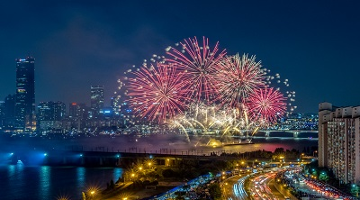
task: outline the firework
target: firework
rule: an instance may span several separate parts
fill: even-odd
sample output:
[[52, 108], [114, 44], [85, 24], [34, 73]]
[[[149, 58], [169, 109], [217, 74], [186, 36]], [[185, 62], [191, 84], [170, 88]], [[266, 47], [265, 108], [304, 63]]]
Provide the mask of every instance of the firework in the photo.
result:
[[224, 59], [221, 63], [221, 72], [216, 75], [218, 91], [220, 95], [219, 96], [222, 102], [229, 104], [230, 107], [239, 107], [239, 104], [245, 103], [247, 97], [257, 89], [265, 86], [265, 75], [261, 67], [260, 61], [258, 62], [255, 61], [256, 57], [254, 56], [249, 57], [246, 53], [241, 58], [238, 53], [234, 56], [229, 56]]
[[[166, 48], [166, 56], [152, 54], [151, 59], [146, 59], [138, 70], [129, 69], [123, 73], [128, 74], [133, 78], [126, 77], [126, 94], [130, 97], [128, 101], [134, 113], [125, 117], [132, 124], [139, 123], [139, 117], [151, 122], [156, 121], [163, 127], [169, 126], [178, 132], [184, 133], [189, 141], [189, 133], [205, 135], [254, 135], [258, 130], [269, 128], [281, 115], [290, 114], [295, 108], [295, 92], [287, 90], [290, 84], [288, 79], [280, 79], [280, 74], [276, 73], [275, 76], [271, 76], [270, 70], [262, 67], [260, 61], [256, 61], [256, 57], [247, 54], [230, 56], [226, 56], [225, 50], [220, 50], [218, 41], [213, 47], [209, 47], [209, 40], [204, 36], [200, 42], [194, 37]], [[120, 88], [125, 84], [119, 81]]]
[[248, 106], [249, 112], [250, 112], [253, 119], [268, 123], [276, 122], [277, 118], [283, 115], [286, 110], [286, 99], [279, 91], [272, 88], [266, 87], [265, 88], [259, 89], [255, 92], [250, 95], [248, 99]]
[[131, 73], [135, 75], [135, 78], [129, 78], [129, 87], [130, 92], [128, 93], [130, 106], [134, 108], [134, 112], [139, 116], [144, 118], [148, 117], [152, 121], [156, 120], [160, 122], [172, 117], [178, 113], [181, 113], [186, 106], [185, 94], [187, 90], [186, 82], [182, 81], [183, 77], [183, 73], [178, 73], [175, 67], [157, 63], [156, 68], [153, 64], [149, 68], [143, 67], [138, 71]]
[[173, 65], [177, 66], [178, 70], [184, 73], [184, 78], [189, 85], [191, 85], [188, 91], [187, 96], [192, 99], [198, 101], [204, 100], [210, 102], [215, 98], [217, 94], [216, 89], [216, 85], [214, 75], [218, 73], [218, 66], [221, 60], [226, 54], [225, 50], [219, 51], [219, 43], [217, 42], [215, 46], [212, 50], [210, 49], [209, 42], [207, 38], [203, 37], [203, 42], [202, 46], [200, 46], [195, 36], [193, 39], [184, 40], [180, 45], [182, 49], [178, 50], [172, 47], [167, 48], [167, 53], [170, 58], [166, 58], [165, 61]]

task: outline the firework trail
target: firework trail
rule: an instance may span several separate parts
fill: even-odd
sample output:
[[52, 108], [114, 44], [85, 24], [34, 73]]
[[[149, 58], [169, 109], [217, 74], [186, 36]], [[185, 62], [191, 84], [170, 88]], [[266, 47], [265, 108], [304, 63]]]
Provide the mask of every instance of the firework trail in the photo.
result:
[[178, 50], [175, 48], [171, 47], [167, 49], [167, 53], [170, 58], [165, 58], [165, 62], [169, 63], [177, 67], [179, 71], [184, 72], [184, 78], [189, 85], [191, 85], [188, 91], [187, 96], [191, 99], [196, 101], [200, 101], [204, 100], [209, 103], [216, 98], [217, 93], [216, 90], [217, 89], [214, 77], [214, 75], [218, 73], [218, 66], [220, 62], [226, 54], [225, 50], [219, 51], [219, 45], [218, 41], [212, 51], [209, 46], [209, 42], [207, 38], [203, 37], [203, 41], [202, 46], [200, 46], [195, 36], [193, 39], [184, 40], [180, 45], [182, 49]]
[[152, 121], [156, 120], [159, 122], [163, 122], [179, 113], [186, 107], [186, 98], [184, 97], [187, 90], [187, 86], [186, 82], [182, 81], [183, 77], [183, 73], [178, 73], [176, 67], [158, 63], [155, 68], [152, 64], [149, 68], [143, 67], [139, 70], [131, 73], [135, 75], [135, 78], [129, 78], [129, 87], [130, 92], [128, 93], [130, 106], [134, 108], [134, 112], [139, 116], [143, 118], [147, 117]]

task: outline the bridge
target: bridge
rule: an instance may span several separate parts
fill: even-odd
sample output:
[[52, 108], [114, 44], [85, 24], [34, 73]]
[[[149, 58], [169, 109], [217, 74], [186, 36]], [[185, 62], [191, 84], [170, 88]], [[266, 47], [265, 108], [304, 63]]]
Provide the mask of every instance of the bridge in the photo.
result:
[[[261, 135], [261, 133], [265, 133], [264, 136], [265, 137], [281, 137], [279, 138], [286, 137], [290, 137], [297, 138], [301, 135], [310, 135], [310, 137], [314, 136], [316, 134], [317, 137], [318, 131], [316, 130], [259, 130], [258, 133], [255, 134], [255, 136]], [[279, 136], [274, 136], [276, 135], [281, 135]]]
[[[259, 138], [318, 138], [318, 130], [302, 130], [298, 129], [296, 130], [259, 130], [253, 135], [251, 135], [252, 131], [253, 130], [243, 130], [238, 134], [225, 134], [228, 136], [238, 138], [250, 138], [254, 137]], [[201, 135], [206, 136], [220, 137], [224, 136], [222, 135], [220, 130], [213, 131], [209, 131], [205, 133], [200, 129], [192, 129], [193, 133], [196, 133], [193, 135], [189, 135], [191, 136], [195, 136], [195, 135], [199, 136]], [[183, 133], [180, 129], [180, 135], [184, 134]]]

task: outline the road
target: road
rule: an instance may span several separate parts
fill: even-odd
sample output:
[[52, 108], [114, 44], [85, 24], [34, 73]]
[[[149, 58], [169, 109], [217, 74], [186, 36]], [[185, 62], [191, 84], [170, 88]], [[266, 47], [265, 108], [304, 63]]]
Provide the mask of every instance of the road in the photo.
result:
[[238, 176], [234, 176], [225, 180], [222, 184], [223, 196], [224, 198], [222, 199], [231, 200], [248, 200], [250, 199], [247, 194], [245, 190], [244, 184], [245, 180], [250, 176], [248, 175], [242, 175]]
[[258, 175], [250, 179], [249, 186], [251, 193], [251, 198], [257, 200], [276, 200], [285, 199], [289, 197], [286, 190], [282, 191], [279, 192], [277, 188], [279, 187], [275, 187], [275, 180], [274, 182], [275, 173], [271, 172], [267, 173]]
[[[275, 172], [269, 172], [264, 174], [247, 174], [238, 176], [234, 176], [225, 180], [222, 184], [223, 199], [228, 200], [283, 200], [287, 197], [292, 198], [288, 190], [282, 186], [276, 183], [275, 178]], [[245, 186], [244, 184], [246, 179], [250, 179], [247, 186], [250, 193], [246, 193]], [[280, 191], [279, 193], [278, 188]]]

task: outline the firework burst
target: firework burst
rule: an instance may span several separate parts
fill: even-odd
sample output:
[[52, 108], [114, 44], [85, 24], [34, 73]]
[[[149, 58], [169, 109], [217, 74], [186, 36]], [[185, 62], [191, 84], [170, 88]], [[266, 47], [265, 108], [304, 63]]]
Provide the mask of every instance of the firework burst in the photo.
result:
[[272, 88], [266, 87], [265, 88], [259, 89], [255, 92], [250, 95], [248, 99], [248, 105], [249, 111], [253, 119], [255, 119], [261, 122], [269, 123], [276, 122], [276, 120], [284, 114], [286, 110], [286, 98], [279, 91]]
[[219, 97], [222, 102], [229, 104], [230, 107], [239, 107], [239, 104], [244, 104], [249, 94], [253, 93], [255, 89], [261, 88], [265, 86], [264, 78], [265, 79], [264, 73], [261, 68], [261, 62], [255, 62], [256, 57], [252, 56], [250, 57], [246, 54], [240, 57], [238, 53], [234, 56], [229, 56], [224, 59], [221, 63], [221, 73], [216, 74], [216, 78], [218, 81], [218, 87]]
[[203, 37], [203, 41], [202, 46], [200, 46], [195, 36], [193, 39], [184, 40], [184, 42], [179, 44], [182, 49], [178, 50], [172, 47], [167, 48], [167, 53], [170, 58], [166, 58], [165, 61], [177, 67], [179, 71], [184, 72], [184, 77], [187, 83], [191, 86], [187, 94], [188, 97], [197, 101], [205, 100], [210, 103], [215, 97], [217, 93], [216, 90], [216, 85], [215, 81], [214, 76], [218, 71], [218, 66], [221, 60], [226, 54], [225, 50], [219, 52], [219, 43], [217, 42], [215, 46], [212, 50], [210, 49], [209, 42], [207, 38]]
[[[272, 125], [282, 115], [289, 114], [296, 108], [295, 101], [295, 91], [288, 91], [289, 83], [288, 79], [281, 79], [279, 74], [271, 75], [270, 70], [262, 67], [260, 61], [256, 61], [256, 57], [247, 54], [230, 56], [226, 56], [226, 50], [220, 50], [218, 42], [210, 48], [208, 39], [204, 37], [199, 41], [194, 37], [175, 44], [175, 47], [166, 47], [166, 55], [154, 55], [149, 59], [145, 59], [143, 65], [138, 69], [129, 69], [123, 73], [131, 76], [125, 77], [126, 83], [126, 93], [130, 98], [128, 102], [133, 109], [133, 113], [128, 113], [126, 120], [134, 124], [141, 121], [139, 117], [151, 122], [157, 121], [159, 125], [178, 129], [177, 132], [185, 133], [189, 141], [189, 133], [207, 135], [217, 134], [222, 135], [238, 134], [242, 135], [255, 134], [258, 129], [265, 129]], [[125, 83], [119, 81], [120, 89]], [[287, 91], [283, 93], [279, 91]]]
[[128, 93], [130, 106], [134, 108], [134, 112], [141, 117], [147, 117], [152, 121], [156, 120], [160, 122], [166, 121], [167, 118], [171, 118], [178, 113], [182, 113], [182, 111], [186, 106], [185, 94], [187, 90], [186, 82], [182, 81], [183, 77], [183, 73], [178, 73], [175, 67], [158, 63], [156, 67], [152, 65], [149, 68], [143, 67], [139, 70], [135, 72], [131, 72], [135, 75], [135, 78], [129, 78], [129, 87], [130, 92]]

